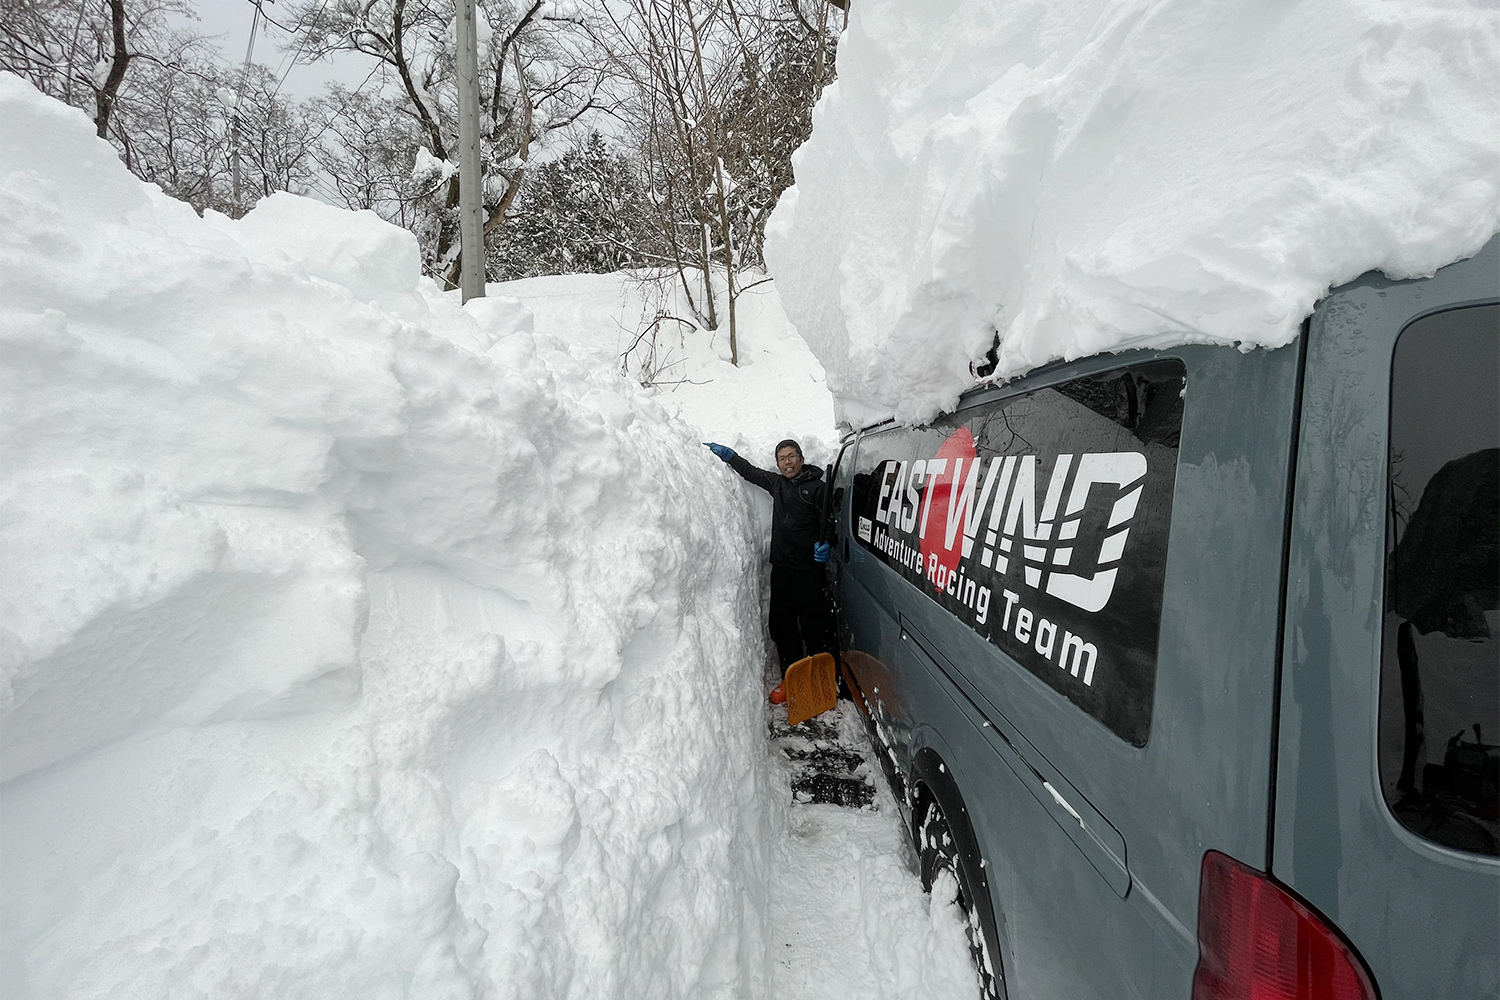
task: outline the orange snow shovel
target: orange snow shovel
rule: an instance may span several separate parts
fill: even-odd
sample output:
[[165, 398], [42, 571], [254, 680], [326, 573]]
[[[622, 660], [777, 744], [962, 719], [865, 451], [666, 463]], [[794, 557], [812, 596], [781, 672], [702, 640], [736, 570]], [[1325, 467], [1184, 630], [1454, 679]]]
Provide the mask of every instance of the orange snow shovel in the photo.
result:
[[783, 683], [787, 701], [788, 725], [794, 725], [834, 708], [837, 700], [836, 662], [832, 654], [825, 652], [800, 659], [788, 667]]

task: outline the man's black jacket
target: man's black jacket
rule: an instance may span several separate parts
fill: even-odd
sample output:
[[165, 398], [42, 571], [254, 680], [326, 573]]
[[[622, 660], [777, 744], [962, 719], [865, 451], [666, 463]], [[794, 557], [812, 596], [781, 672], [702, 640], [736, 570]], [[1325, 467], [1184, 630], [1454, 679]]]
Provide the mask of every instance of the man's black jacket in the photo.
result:
[[771, 564], [810, 570], [822, 568], [813, 558], [813, 546], [822, 539], [820, 525], [827, 485], [823, 480], [823, 469], [807, 464], [795, 478], [789, 479], [777, 473], [760, 469], [736, 454], [729, 461], [730, 466], [745, 480], [766, 490], [773, 499], [773, 520], [770, 556]]

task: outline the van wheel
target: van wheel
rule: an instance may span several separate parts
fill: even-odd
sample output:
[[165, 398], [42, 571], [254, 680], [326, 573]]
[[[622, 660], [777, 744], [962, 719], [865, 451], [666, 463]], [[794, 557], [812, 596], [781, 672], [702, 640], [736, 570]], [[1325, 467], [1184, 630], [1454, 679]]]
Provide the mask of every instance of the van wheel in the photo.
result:
[[951, 874], [958, 887], [957, 902], [964, 915], [970, 956], [978, 975], [981, 1000], [1005, 1000], [1006, 993], [999, 954], [992, 955], [986, 943], [978, 901], [981, 888], [985, 883], [979, 872], [970, 870], [974, 865], [973, 852], [960, 850], [951, 825], [940, 803], [927, 793], [916, 828], [923, 890], [930, 893], [937, 878], [944, 872]]

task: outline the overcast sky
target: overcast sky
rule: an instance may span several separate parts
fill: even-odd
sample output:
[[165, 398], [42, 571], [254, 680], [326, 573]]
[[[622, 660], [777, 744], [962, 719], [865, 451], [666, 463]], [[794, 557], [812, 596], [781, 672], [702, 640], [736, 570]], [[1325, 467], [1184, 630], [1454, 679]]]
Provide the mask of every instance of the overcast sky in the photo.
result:
[[[257, 30], [253, 60], [268, 67], [279, 76], [286, 74], [284, 91], [300, 98], [320, 93], [326, 81], [337, 79], [352, 87], [359, 86], [371, 68], [368, 60], [356, 56], [317, 63], [293, 62], [291, 49], [287, 48], [288, 34], [262, 19]], [[227, 62], [237, 64], [244, 59], [255, 6], [248, 0], [195, 0], [199, 20], [194, 29], [217, 42]], [[265, 11], [278, 21], [287, 22], [287, 0], [266, 0]]]

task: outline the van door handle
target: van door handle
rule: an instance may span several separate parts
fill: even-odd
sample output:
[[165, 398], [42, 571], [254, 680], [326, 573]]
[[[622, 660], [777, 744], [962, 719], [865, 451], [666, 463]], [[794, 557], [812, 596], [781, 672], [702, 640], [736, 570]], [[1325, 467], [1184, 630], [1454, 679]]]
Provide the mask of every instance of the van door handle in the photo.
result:
[[[1045, 791], [1050, 795], [1054, 802], [1076, 820], [1081, 828], [1088, 830], [1087, 824], [1081, 815], [1043, 774], [1033, 766], [1004, 733], [996, 728], [995, 733], [1012, 751], [1021, 762], [1041, 784]], [[991, 724], [987, 720], [984, 724], [985, 728], [991, 728]]]
[[1081, 815], [1057, 790], [1050, 782], [1042, 779], [1043, 786], [1049, 793], [1056, 803], [1072, 816], [1085, 830], [1087, 827]]

